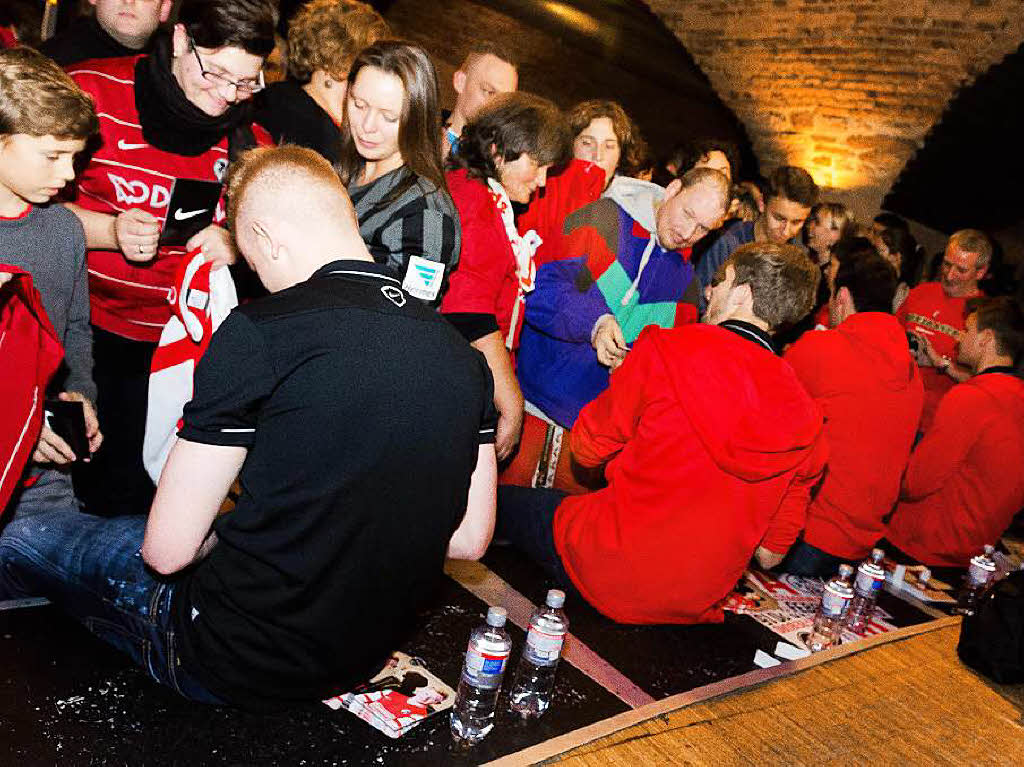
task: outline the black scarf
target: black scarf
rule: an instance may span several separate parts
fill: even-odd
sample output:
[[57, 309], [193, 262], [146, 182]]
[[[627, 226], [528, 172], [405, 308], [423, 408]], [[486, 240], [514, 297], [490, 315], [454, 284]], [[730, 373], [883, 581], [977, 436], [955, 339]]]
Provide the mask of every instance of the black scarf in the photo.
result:
[[191, 157], [204, 153], [224, 138], [240, 132], [244, 143], [247, 135], [251, 136], [251, 102], [234, 103], [223, 115], [214, 117], [207, 114], [190, 102], [171, 72], [171, 49], [169, 35], [158, 35], [151, 54], [140, 58], [135, 69], [135, 101], [144, 138], [151, 145], [163, 151]]

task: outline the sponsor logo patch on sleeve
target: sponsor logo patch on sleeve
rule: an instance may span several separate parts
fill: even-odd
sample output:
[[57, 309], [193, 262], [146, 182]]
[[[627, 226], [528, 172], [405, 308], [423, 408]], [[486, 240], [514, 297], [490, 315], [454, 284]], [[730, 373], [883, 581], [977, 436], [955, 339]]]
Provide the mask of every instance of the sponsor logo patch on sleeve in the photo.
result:
[[413, 255], [408, 258], [407, 270], [402, 287], [410, 294], [422, 300], [431, 301], [437, 298], [440, 290], [444, 273], [444, 265], [438, 262], [429, 260], [422, 257]]

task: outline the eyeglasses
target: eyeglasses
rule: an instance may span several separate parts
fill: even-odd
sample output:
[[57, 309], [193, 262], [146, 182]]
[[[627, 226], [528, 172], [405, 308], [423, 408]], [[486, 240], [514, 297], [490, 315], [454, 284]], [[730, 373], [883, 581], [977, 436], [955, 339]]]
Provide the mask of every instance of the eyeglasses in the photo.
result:
[[234, 81], [222, 75], [208, 70], [204, 67], [193, 38], [189, 35], [189, 43], [198, 63], [202, 77], [219, 88], [226, 87], [234, 87], [237, 97], [248, 97], [264, 89], [265, 83], [263, 71], [260, 71], [257, 78], [248, 80]]

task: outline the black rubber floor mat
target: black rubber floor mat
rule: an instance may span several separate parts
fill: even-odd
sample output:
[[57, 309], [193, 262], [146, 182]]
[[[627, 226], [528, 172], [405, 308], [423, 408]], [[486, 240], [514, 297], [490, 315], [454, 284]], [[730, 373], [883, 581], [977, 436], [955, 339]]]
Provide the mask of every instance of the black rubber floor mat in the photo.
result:
[[[468, 755], [451, 754], [447, 715], [442, 714], [394, 741], [345, 711], [334, 712], [319, 703], [277, 714], [256, 714], [189, 703], [150, 680], [124, 656], [99, 641], [52, 606], [0, 611], [0, 764], [27, 767], [38, 765], [242, 765], [399, 765], [475, 764], [514, 752], [627, 710], [626, 704], [565, 662], [559, 669], [552, 709], [539, 721], [522, 726], [507, 709], [502, 696], [495, 731]], [[469, 632], [483, 621], [487, 605], [447, 578], [436, 607], [425, 612], [421, 629], [402, 650], [425, 659], [427, 666], [452, 686], [456, 685]], [[512, 659], [517, 659], [525, 635], [517, 627], [509, 626], [515, 645]]]

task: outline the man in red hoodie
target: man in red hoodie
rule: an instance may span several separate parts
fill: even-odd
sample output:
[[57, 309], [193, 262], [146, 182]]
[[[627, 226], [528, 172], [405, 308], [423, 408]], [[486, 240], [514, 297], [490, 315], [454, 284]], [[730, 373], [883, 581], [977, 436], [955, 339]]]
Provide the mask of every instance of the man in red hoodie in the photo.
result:
[[926, 565], [963, 567], [988, 544], [995, 544], [1024, 503], [1024, 382], [1013, 366], [1024, 352], [1024, 313], [1011, 297], [972, 300], [958, 352], [959, 360], [975, 373], [971, 379], [953, 387], [940, 403], [933, 424], [913, 453], [904, 479], [902, 499], [889, 523], [887, 539], [903, 552]]
[[576, 589], [595, 608], [616, 621], [635, 624], [716, 622], [724, 619], [720, 605], [755, 554], [763, 568], [778, 565], [804, 525], [811, 488], [826, 462], [821, 411], [806, 393], [790, 366], [775, 354], [770, 336], [777, 326], [801, 319], [810, 309], [817, 289], [818, 271], [796, 246], [757, 242], [736, 250], [720, 268], [703, 324], [666, 329], [650, 327], [640, 335], [625, 361], [612, 376], [608, 389], [582, 410], [569, 437], [574, 459], [586, 467], [604, 466], [608, 487], [590, 494], [566, 497], [556, 491], [503, 486], [499, 487], [499, 533], [530, 554], [564, 585]]
[[896, 272], [878, 253], [836, 249], [830, 269], [831, 297], [828, 305], [832, 330], [805, 333], [784, 355], [825, 415], [825, 435], [829, 448], [829, 461], [824, 480], [808, 510], [808, 519], [802, 539], [791, 549], [780, 569], [797, 575], [829, 577], [841, 562], [863, 559], [885, 532], [884, 518], [896, 502], [922, 410], [923, 390], [917, 365], [912, 358], [904, 328], [890, 312], [897, 283]]

